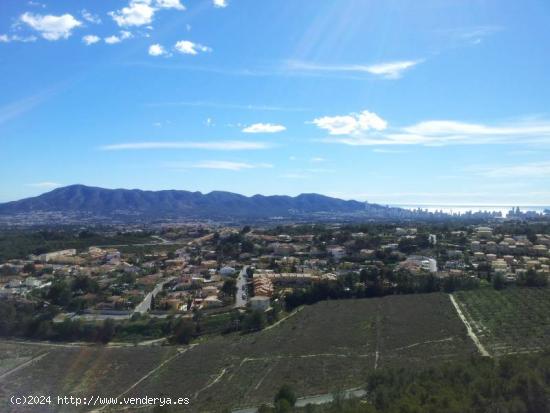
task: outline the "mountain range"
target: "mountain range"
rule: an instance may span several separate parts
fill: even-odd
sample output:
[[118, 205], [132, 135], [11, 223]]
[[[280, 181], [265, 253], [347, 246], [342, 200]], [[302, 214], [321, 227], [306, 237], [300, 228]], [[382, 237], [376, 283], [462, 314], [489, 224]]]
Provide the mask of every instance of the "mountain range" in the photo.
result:
[[106, 217], [137, 217], [151, 219], [166, 219], [189, 218], [218, 220], [237, 219], [259, 219], [280, 218], [284, 219], [358, 215], [363, 218], [389, 216], [396, 214], [402, 214], [404, 210], [363, 202], [339, 199], [317, 194], [302, 194], [294, 197], [286, 196], [272, 196], [256, 195], [249, 197], [229, 192], [215, 191], [206, 194], [181, 190], [148, 191], [136, 189], [109, 189], [79, 185], [71, 185], [55, 189], [38, 196], [0, 204], [0, 215], [12, 215], [50, 213]]

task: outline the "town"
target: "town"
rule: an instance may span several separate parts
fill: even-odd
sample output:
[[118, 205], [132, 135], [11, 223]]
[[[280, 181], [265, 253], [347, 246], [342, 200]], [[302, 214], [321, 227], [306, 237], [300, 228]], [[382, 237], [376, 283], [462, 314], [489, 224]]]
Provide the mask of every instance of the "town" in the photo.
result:
[[[526, 286], [545, 286], [550, 276], [550, 225], [541, 219], [535, 221], [513, 220], [495, 220], [477, 225], [469, 223], [333, 224], [291, 225], [272, 227], [231, 227], [209, 224], [164, 225], [154, 229], [129, 228], [129, 236], [141, 241], [132, 244], [92, 245], [50, 251], [5, 259], [0, 266], [0, 294], [2, 306], [2, 335], [55, 340], [100, 341], [118, 341], [173, 340], [186, 343], [199, 336], [237, 331], [257, 331], [276, 321], [298, 306], [326, 299], [357, 298], [387, 295], [483, 288], [501, 289], [511, 285]], [[69, 244], [72, 237], [86, 240], [82, 235], [89, 229], [63, 230]], [[35, 317], [30, 321], [23, 318], [24, 311], [41, 314], [40, 325], [30, 329], [25, 323], [37, 323]], [[10, 308], [18, 308], [18, 316], [10, 316]]]

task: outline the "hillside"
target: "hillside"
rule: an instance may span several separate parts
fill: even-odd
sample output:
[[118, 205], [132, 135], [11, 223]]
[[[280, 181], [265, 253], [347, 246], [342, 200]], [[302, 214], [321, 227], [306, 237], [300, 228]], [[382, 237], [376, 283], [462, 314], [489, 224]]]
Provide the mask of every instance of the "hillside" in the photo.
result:
[[302, 194], [295, 197], [285, 196], [271, 196], [255, 195], [250, 197], [228, 192], [215, 191], [206, 194], [180, 190], [147, 191], [135, 189], [108, 189], [78, 185], [65, 186], [38, 196], [21, 200], [0, 204], [0, 215], [51, 213], [82, 214], [89, 216], [134, 216], [147, 217], [155, 219], [171, 218], [236, 219], [242, 218], [299, 217], [311, 218], [319, 214], [344, 215], [358, 214], [364, 217], [372, 217], [389, 216], [403, 213], [403, 210], [355, 201], [348, 201], [316, 194]]
[[[417, 294], [358, 300], [325, 301], [304, 308], [274, 327], [253, 334], [217, 336], [187, 347], [147, 347], [141, 346], [122, 348], [94, 346], [66, 348], [60, 347], [36, 346], [32, 349], [22, 345], [18, 354], [10, 356], [10, 344], [2, 343], [0, 348], [6, 355], [0, 359], [8, 370], [30, 358], [44, 355], [30, 366], [15, 370], [0, 381], [0, 411], [8, 400], [6, 396], [14, 393], [90, 395], [114, 396], [122, 394], [129, 397], [155, 396], [190, 397], [192, 402], [180, 412], [215, 412], [258, 405], [270, 401], [279, 387], [285, 383], [291, 385], [299, 396], [323, 394], [364, 385], [368, 373], [374, 370], [395, 367], [419, 367], [434, 366], [448, 360], [465, 360], [477, 351], [446, 294]], [[43, 412], [64, 411], [90, 411], [82, 406], [78, 409], [43, 408]], [[18, 355], [26, 359], [12, 360]]]

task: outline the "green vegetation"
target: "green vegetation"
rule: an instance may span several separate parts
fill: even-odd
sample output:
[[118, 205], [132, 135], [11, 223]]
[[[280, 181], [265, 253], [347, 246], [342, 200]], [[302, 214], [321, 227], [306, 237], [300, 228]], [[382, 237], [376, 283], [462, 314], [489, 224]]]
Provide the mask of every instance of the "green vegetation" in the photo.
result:
[[470, 291], [460, 291], [455, 294], [457, 299], [464, 314], [469, 321], [475, 333], [490, 353], [495, 355], [536, 350], [542, 349], [550, 343], [550, 288], [538, 288], [510, 287], [502, 290], [497, 290], [486, 288]]
[[151, 233], [145, 232], [115, 233], [111, 235], [76, 229], [67, 228], [63, 230], [17, 231], [4, 231], [0, 232], [0, 262], [15, 258], [25, 258], [31, 254], [37, 255], [53, 251], [73, 248], [80, 250], [96, 245], [111, 245], [145, 243], [155, 241], [150, 238]]
[[324, 281], [315, 283], [308, 287], [300, 289], [295, 289], [292, 293], [285, 295], [285, 304], [288, 311], [305, 304], [311, 304], [325, 300], [373, 297], [380, 297], [388, 295], [399, 294], [433, 293], [443, 291], [449, 293], [458, 290], [468, 290], [478, 288], [479, 280], [468, 277], [447, 277], [443, 279], [437, 277], [433, 274], [427, 273], [413, 274], [405, 270], [394, 272], [381, 270], [377, 267], [373, 267], [366, 270], [362, 270], [359, 274], [349, 273], [335, 281]]
[[[436, 365], [444, 360], [466, 360], [475, 349], [446, 294], [419, 294], [357, 300], [325, 301], [303, 308], [275, 327], [249, 334], [214, 335], [200, 341], [165, 365], [129, 392], [129, 397], [147, 394], [160, 394], [176, 397], [183, 395], [196, 396], [187, 411], [220, 411], [226, 408], [257, 406], [271, 402], [283, 383], [287, 383], [297, 396], [331, 393], [334, 389], [346, 389], [364, 385], [366, 376], [375, 369], [404, 366], [418, 367]], [[51, 353], [34, 363], [32, 376], [26, 368], [16, 372], [4, 383], [6, 395], [22, 389], [32, 389], [33, 394], [42, 392], [55, 393], [61, 389], [72, 394], [94, 393], [105, 395], [119, 394], [124, 383], [127, 387], [136, 382], [148, 372], [158, 366], [166, 353], [157, 348], [139, 346], [126, 348], [52, 348]], [[126, 365], [135, 350], [133, 362], [140, 367], [135, 372]], [[189, 325], [181, 324], [183, 340], [190, 331]], [[87, 361], [89, 352], [93, 352], [100, 364]], [[122, 382], [111, 389], [108, 384], [117, 379]], [[178, 347], [168, 346], [163, 350], [175, 352]], [[80, 351], [87, 356], [82, 361], [76, 356]], [[203, 316], [201, 322], [205, 323], [211, 316]], [[148, 364], [142, 369], [142, 356]]]
[[[368, 375], [366, 379], [367, 398], [347, 400], [337, 398], [330, 404], [318, 406], [309, 405], [304, 408], [287, 409], [288, 412], [305, 413], [497, 413], [542, 413], [550, 411], [550, 351], [540, 354], [503, 357], [497, 361], [487, 358], [475, 357], [465, 361], [446, 363], [436, 367], [412, 370], [407, 368], [381, 370]], [[265, 413], [278, 411], [276, 407], [263, 409]]]

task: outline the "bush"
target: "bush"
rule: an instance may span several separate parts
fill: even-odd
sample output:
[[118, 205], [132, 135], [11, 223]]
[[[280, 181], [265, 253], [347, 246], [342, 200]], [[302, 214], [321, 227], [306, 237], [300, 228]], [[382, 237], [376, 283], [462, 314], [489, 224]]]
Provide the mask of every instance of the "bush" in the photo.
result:
[[297, 398], [293, 390], [289, 385], [285, 384], [280, 388], [275, 397], [274, 400], [276, 408], [277, 408], [278, 403], [283, 403], [281, 402], [286, 401], [290, 407], [294, 406], [296, 402]]

